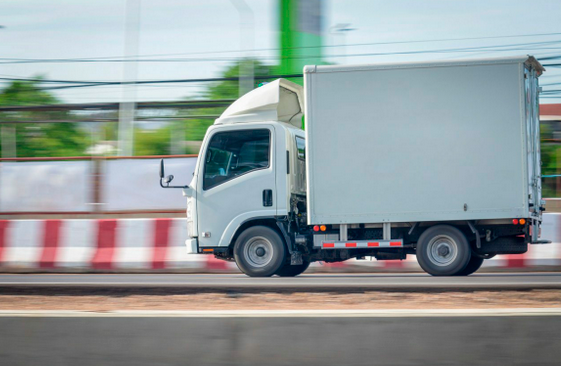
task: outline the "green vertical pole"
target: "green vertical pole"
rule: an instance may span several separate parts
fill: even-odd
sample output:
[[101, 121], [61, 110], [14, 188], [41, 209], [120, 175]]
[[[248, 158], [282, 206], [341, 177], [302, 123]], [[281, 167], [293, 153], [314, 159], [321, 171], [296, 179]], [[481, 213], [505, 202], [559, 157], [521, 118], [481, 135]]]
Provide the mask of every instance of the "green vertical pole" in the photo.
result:
[[[282, 74], [294, 74], [301, 73], [304, 66], [307, 65], [321, 64], [322, 60], [322, 37], [323, 15], [323, 0], [278, 0], [280, 8], [279, 14], [280, 16], [280, 57], [279, 72]], [[301, 84], [303, 80], [292, 80]]]

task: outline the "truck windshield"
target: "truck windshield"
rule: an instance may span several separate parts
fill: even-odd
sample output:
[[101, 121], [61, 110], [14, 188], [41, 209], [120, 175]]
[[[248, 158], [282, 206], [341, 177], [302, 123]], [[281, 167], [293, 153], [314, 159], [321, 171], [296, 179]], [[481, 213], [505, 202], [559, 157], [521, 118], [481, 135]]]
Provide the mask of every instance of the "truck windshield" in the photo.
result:
[[269, 167], [270, 157], [270, 132], [266, 129], [259, 129], [255, 130], [244, 130], [224, 132], [218, 133], [213, 136], [210, 142], [206, 153], [203, 186], [203, 190], [207, 190], [220, 184], [252, 171]]

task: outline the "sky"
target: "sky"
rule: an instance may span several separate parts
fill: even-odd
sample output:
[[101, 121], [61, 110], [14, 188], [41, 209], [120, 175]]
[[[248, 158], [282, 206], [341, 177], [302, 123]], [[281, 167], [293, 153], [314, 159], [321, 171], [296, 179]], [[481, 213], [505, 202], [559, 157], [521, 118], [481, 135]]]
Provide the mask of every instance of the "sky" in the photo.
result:
[[[486, 57], [532, 54], [540, 57], [561, 56], [561, 1], [547, 0], [524, 1], [520, 0], [398, 0], [388, 1], [366, 0], [329, 0], [324, 2], [324, 54], [327, 61], [342, 64], [350, 64]], [[32, 78], [41, 75], [47, 79], [66, 80], [121, 81], [125, 75], [123, 62], [101, 63], [55, 63], [51, 62], [14, 64], [12, 59], [122, 58], [125, 54], [125, 25], [127, 0], [54, 0], [3, 0], [0, 6], [0, 63], [0, 77]], [[252, 56], [274, 65], [279, 45], [277, 0], [245, 0], [254, 15], [254, 26], [242, 32], [240, 25], [240, 15], [232, 0], [141, 0], [138, 45], [139, 58], [183, 58], [181, 62], [141, 62], [133, 78], [140, 80], [181, 79], [219, 77], [221, 72], [236, 59], [243, 56]], [[199, 96], [204, 86], [199, 84], [138, 86], [134, 99], [141, 101], [175, 100]], [[121, 101], [124, 97], [121, 85], [60, 90], [54, 93], [64, 102], [73, 103]], [[540, 81], [545, 89], [561, 89], [561, 67], [550, 67]], [[351, 30], [342, 34], [333, 31], [336, 24], [347, 24]], [[246, 49], [248, 31], [254, 34], [254, 44], [251, 50]], [[543, 98], [542, 103], [561, 103], [561, 98]], [[499, 52], [495, 46], [516, 45]], [[466, 48], [478, 48], [476, 52], [467, 52]], [[545, 34], [540, 36], [520, 37], [532, 34]], [[454, 53], [441, 51], [445, 49], [455, 49]], [[485, 51], [480, 47], [493, 47]], [[539, 45], [535, 42], [549, 42]], [[0, 87], [7, 85], [0, 81]]]

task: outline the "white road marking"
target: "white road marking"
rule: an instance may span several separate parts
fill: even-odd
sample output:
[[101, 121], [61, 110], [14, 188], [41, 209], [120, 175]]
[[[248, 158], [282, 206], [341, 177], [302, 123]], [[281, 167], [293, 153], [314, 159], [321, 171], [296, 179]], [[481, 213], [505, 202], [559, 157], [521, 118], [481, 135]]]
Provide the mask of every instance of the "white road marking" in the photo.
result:
[[292, 318], [297, 317], [309, 318], [318, 317], [346, 317], [350, 318], [359, 317], [378, 317], [382, 318], [391, 317], [500, 317], [539, 316], [561, 316], [561, 308], [498, 308], [496, 309], [404, 309], [376, 310], [214, 310], [210, 311], [172, 310], [119, 310], [103, 312], [93, 311], [59, 310], [0, 310], [0, 317], [47, 317], [52, 318], [63, 317], [76, 318], [89, 317], [114, 318], [171, 317], [196, 318], [269, 317], [273, 318], [282, 317]]

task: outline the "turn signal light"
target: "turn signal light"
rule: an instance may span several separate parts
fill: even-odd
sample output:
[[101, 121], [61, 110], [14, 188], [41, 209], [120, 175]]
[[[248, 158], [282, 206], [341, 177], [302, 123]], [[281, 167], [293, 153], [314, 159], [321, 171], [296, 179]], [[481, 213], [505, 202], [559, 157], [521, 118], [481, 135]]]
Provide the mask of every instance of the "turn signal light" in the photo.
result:
[[321, 225], [320, 228], [321, 231], [326, 231], [326, 226], [325, 225]]
[[321, 229], [320, 228], [318, 225], [315, 225], [313, 228], [314, 231], [317, 232]]
[[524, 219], [520, 219], [519, 222], [520, 225], [524, 225], [526, 222], [526, 220]]
[[518, 225], [519, 222], [518, 219], [513, 219], [512, 222], [514, 225]]

